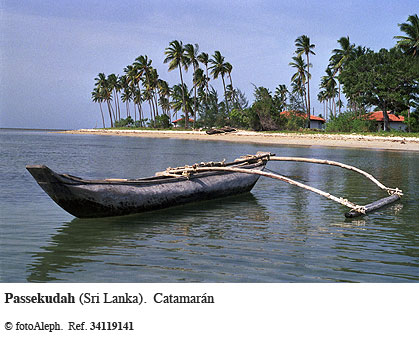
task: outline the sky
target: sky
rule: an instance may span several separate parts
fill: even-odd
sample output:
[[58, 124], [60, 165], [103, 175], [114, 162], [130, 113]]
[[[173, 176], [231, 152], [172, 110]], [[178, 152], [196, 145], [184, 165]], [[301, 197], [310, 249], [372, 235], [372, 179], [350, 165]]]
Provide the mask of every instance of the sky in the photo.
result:
[[[178, 71], [168, 72], [168, 65], [163, 63], [165, 49], [172, 40], [180, 40], [184, 43], [198, 43], [201, 50], [212, 55], [216, 49], [233, 65], [232, 77], [234, 85], [246, 94], [249, 101], [253, 101], [253, 85], [266, 87], [272, 91], [281, 83], [289, 86], [293, 70], [289, 65], [295, 50], [294, 40], [303, 34], [307, 35], [315, 46], [311, 72], [312, 107], [317, 115], [323, 112], [322, 106], [316, 99], [319, 84], [333, 49], [338, 47], [337, 39], [349, 35], [350, 42], [376, 50], [393, 47], [396, 42], [393, 36], [402, 34], [397, 24], [407, 21], [408, 16], [417, 13], [418, 0], [323, 0], [275, 1], [197, 0], [193, 1], [129, 0], [0, 0], [0, 79], [0, 128], [36, 128], [69, 129], [102, 127], [99, 105], [91, 102], [91, 93], [94, 87], [94, 79], [99, 72], [123, 74], [123, 69], [141, 55], [147, 55], [161, 77], [171, 85], [180, 83]], [[210, 82], [222, 96], [222, 84], [219, 78]], [[185, 82], [191, 88], [191, 69], [186, 75]]]

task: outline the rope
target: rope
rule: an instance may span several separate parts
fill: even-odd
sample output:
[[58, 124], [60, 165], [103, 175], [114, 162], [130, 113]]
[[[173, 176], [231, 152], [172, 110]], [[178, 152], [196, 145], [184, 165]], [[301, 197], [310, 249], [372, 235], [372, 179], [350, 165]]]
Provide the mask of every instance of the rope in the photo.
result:
[[160, 176], [183, 177], [189, 179], [191, 174], [196, 173], [210, 171], [216, 171], [233, 172], [259, 175], [279, 180], [284, 181], [290, 184], [313, 192], [354, 210], [359, 213], [366, 214], [366, 207], [355, 204], [344, 198], [335, 196], [331, 194], [313, 187], [304, 184], [284, 176], [272, 171], [269, 172], [233, 167], [236, 163], [265, 158], [266, 160], [279, 161], [288, 161], [324, 164], [336, 166], [350, 170], [363, 175], [382, 189], [388, 192], [389, 195], [396, 195], [400, 197], [403, 195], [402, 190], [395, 188], [391, 188], [387, 187], [371, 175], [364, 171], [355, 167], [334, 161], [317, 159], [289, 157], [277, 157], [270, 153], [258, 153], [258, 155], [248, 155], [242, 158], [238, 159], [233, 163], [225, 165], [225, 161], [220, 163], [210, 162], [175, 168], [168, 168], [164, 172], [155, 173]]
[[[216, 171], [233, 172], [250, 174], [254, 174], [280, 180], [313, 192], [339, 203], [356, 211], [365, 214], [366, 210], [364, 206], [360, 206], [353, 203], [348, 200], [343, 198], [339, 198], [331, 194], [310, 186], [304, 184], [281, 175], [266, 172], [257, 170], [252, 170], [234, 167], [192, 167], [188, 168], [183, 168], [182, 175], [189, 178], [190, 174], [208, 171]], [[169, 171], [164, 175], [170, 176], [174, 176], [174, 174]], [[179, 168], [177, 171], [181, 171]]]

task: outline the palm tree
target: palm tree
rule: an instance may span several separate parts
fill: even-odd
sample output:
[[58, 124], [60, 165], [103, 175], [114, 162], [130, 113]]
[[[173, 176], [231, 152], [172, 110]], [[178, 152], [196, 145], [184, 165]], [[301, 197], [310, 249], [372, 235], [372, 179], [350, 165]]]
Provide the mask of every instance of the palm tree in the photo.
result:
[[231, 91], [234, 93], [231, 95], [232, 101], [233, 105], [234, 104], [237, 97], [236, 95], [236, 91], [233, 87], [233, 84], [231, 74], [233, 67], [229, 62], [227, 62], [225, 63], [227, 70], [227, 71], [229, 78], [231, 87]]
[[165, 53], [166, 57], [163, 63], [169, 63], [169, 72], [178, 67], [180, 75], [182, 94], [182, 98], [185, 114], [185, 127], [188, 128], [189, 120], [188, 115], [188, 111], [186, 107], [185, 92], [184, 90], [185, 86], [183, 81], [182, 72], [182, 65], [187, 71], [188, 65], [188, 61], [185, 55], [185, 49], [183, 45], [182, 41], [175, 40], [170, 42], [168, 47], [165, 49]]
[[[135, 104], [137, 106], [139, 113], [139, 120], [142, 125], [143, 116], [142, 105], [141, 105], [143, 100], [141, 96], [140, 75], [138, 69], [138, 64], [128, 65], [124, 70], [127, 76], [127, 81], [130, 88], [134, 104], [134, 114], [136, 114]], [[136, 119], [135, 115], [133, 119]]]
[[148, 59], [147, 55], [141, 55], [135, 59], [133, 66], [136, 71], [137, 75], [136, 77], [138, 86], [140, 88], [139, 84], [140, 80], [141, 80], [145, 89], [147, 98], [145, 100], [149, 100], [151, 118], [150, 119], [151, 123], [154, 123], [154, 116], [153, 112], [154, 110], [154, 106], [152, 109], [151, 102], [153, 98], [153, 95], [150, 76], [151, 70], [153, 69], [151, 65], [153, 60]]
[[138, 110], [139, 114], [139, 118], [140, 126], [144, 126], [144, 118], [142, 108], [143, 96], [141, 92], [141, 89], [137, 88], [135, 88], [133, 92], [134, 111], [135, 113], [135, 105], [137, 105]]
[[152, 101], [153, 97], [152, 90], [148, 84], [142, 92], [142, 94], [145, 100], [148, 101], [150, 110], [150, 123], [153, 127], [154, 125], [154, 106], [152, 105]]
[[[193, 113], [192, 112], [193, 101], [190, 95], [190, 93], [186, 85], [185, 84], [182, 88], [180, 84], [174, 85], [171, 90], [171, 94], [172, 100], [171, 105], [175, 113], [177, 113], [183, 106], [183, 109], [185, 113], [185, 127], [187, 122], [186, 120], [188, 111], [189, 112]], [[182, 103], [185, 102], [185, 104]]]
[[320, 91], [317, 96], [319, 102], [322, 103], [323, 103], [323, 108], [324, 108], [323, 112], [324, 118], [327, 118], [327, 112], [326, 108], [327, 94], [326, 89], [325, 91], [324, 89]]
[[158, 106], [158, 86], [159, 76], [156, 69], [152, 68], [151, 68], [150, 72], [149, 83], [152, 93], [153, 100], [155, 109], [155, 117], [159, 115]]
[[[193, 45], [191, 44], [186, 44], [185, 47], [185, 55], [188, 60], [188, 65], [192, 65], [194, 70], [193, 76], [195, 77], [196, 71], [198, 69], [199, 65], [198, 56], [199, 48], [198, 44]], [[193, 114], [194, 112], [194, 117], [193, 128], [195, 128], [196, 118], [197, 107], [196, 104], [196, 84], [194, 84], [194, 109]]]
[[103, 73], [99, 73], [95, 80], [96, 81], [95, 85], [102, 99], [107, 102], [108, 109], [111, 125], [111, 127], [113, 127], [112, 108], [110, 101], [112, 101], [112, 92], [110, 88], [109, 90], [109, 84], [107, 80], [106, 75]]
[[205, 88], [208, 81], [208, 79], [204, 72], [201, 68], [198, 68], [194, 74], [193, 81], [199, 91], [199, 89], [203, 89]]
[[286, 105], [288, 90], [285, 84], [280, 84], [275, 90], [274, 98], [278, 100], [281, 110], [284, 110]]
[[332, 114], [336, 115], [336, 109], [335, 98], [338, 92], [336, 87], [337, 85], [334, 73], [330, 67], [327, 67], [326, 71], [326, 75], [321, 78], [321, 82], [320, 87], [325, 90], [325, 97], [329, 103], [329, 110], [331, 113], [333, 108], [334, 109], [334, 113]]
[[158, 83], [157, 85], [158, 87], [159, 103], [162, 108], [164, 114], [165, 114], [171, 118], [170, 111], [170, 103], [169, 99], [170, 95], [170, 88], [166, 80], [158, 79]]
[[413, 15], [410, 15], [407, 20], [411, 24], [405, 23], [399, 24], [400, 30], [407, 34], [404, 36], [396, 36], [393, 38], [398, 39], [397, 46], [401, 48], [405, 53], [414, 57], [419, 57], [419, 19], [417, 14]]
[[121, 89], [121, 87], [119, 83], [119, 78], [118, 76], [114, 74], [110, 74], [107, 78], [108, 86], [112, 93], [114, 97], [115, 117], [115, 121], [116, 119], [120, 120], [120, 113], [119, 100], [118, 93]]
[[314, 51], [311, 49], [315, 49], [315, 45], [310, 43], [310, 38], [305, 35], [302, 35], [295, 40], [296, 50], [297, 57], [298, 56], [302, 56], [300, 55], [304, 54], [306, 55], [307, 65], [307, 94], [308, 106], [307, 117], [309, 121], [309, 128], [310, 126], [310, 116], [311, 112], [310, 97], [310, 84], [309, 86], [310, 79], [309, 66], [310, 68], [309, 56], [310, 54], [315, 55]]
[[96, 103], [99, 103], [102, 119], [103, 124], [103, 128], [105, 128], [104, 116], [103, 114], [102, 105], [101, 105], [104, 100], [103, 97], [100, 92], [98, 88], [95, 88], [92, 93], [92, 101]]
[[132, 98], [132, 92], [128, 83], [128, 79], [127, 75], [122, 75], [119, 80], [119, 83], [123, 91], [121, 95], [121, 100], [126, 106], [126, 117], [130, 116], [130, 112], [129, 103]]
[[[350, 58], [353, 53], [354, 47], [355, 49], [355, 44], [350, 44], [349, 36], [347, 37], [341, 37], [338, 41], [340, 48], [332, 50], [332, 56], [330, 59], [330, 64], [334, 70], [334, 74], [338, 73], [340, 75], [345, 65]], [[339, 86], [339, 98], [338, 102], [339, 108], [339, 115], [341, 112], [341, 104], [342, 106], [341, 97], [341, 88], [339, 79], [338, 78]]]
[[[308, 70], [307, 69], [307, 65], [304, 61], [301, 56], [295, 56], [291, 59], [294, 60], [288, 64], [297, 70], [295, 74], [290, 78], [293, 83], [293, 89], [294, 93], [298, 93], [302, 97], [304, 98], [306, 111], [308, 110], [307, 92], [305, 88], [306, 81], [309, 76]], [[309, 116], [308, 119], [309, 121]]]
[[208, 83], [209, 79], [208, 70], [209, 57], [208, 53], [202, 52], [198, 57], [198, 61], [205, 65], [206, 71], [207, 82], [206, 83], [206, 93], [208, 97], [209, 92]]
[[142, 55], [138, 57], [134, 61], [133, 65], [138, 71], [138, 78], [140, 78], [145, 75], [145, 79], [149, 84], [149, 76], [151, 68], [152, 60], [148, 59], [147, 55]]
[[211, 68], [211, 73], [214, 79], [217, 79], [219, 75], [221, 75], [224, 89], [224, 93], [226, 106], [227, 113], [229, 109], [226, 92], [226, 87], [224, 77], [227, 72], [228, 74], [228, 65], [224, 62], [225, 58], [221, 55], [220, 51], [215, 51], [214, 55], [212, 57], [209, 61], [211, 63], [210, 70]]

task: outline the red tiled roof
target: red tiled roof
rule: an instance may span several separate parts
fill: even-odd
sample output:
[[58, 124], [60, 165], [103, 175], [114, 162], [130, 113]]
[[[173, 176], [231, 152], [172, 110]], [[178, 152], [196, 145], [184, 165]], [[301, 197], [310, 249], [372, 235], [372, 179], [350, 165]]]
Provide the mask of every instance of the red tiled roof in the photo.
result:
[[[294, 114], [298, 116], [301, 116], [305, 118], [308, 116], [305, 113], [293, 111], [284, 111], [279, 114], [283, 115], [284, 117], [288, 117], [292, 114]], [[324, 119], [321, 117], [313, 115], [310, 115], [310, 120], [325, 122], [326, 122], [325, 119]]]
[[[185, 119], [184, 118], [183, 116], [182, 118], [180, 118], [176, 120], [172, 121], [172, 123], [177, 123]], [[193, 119], [189, 119], [189, 122], [194, 122], [194, 120]]]
[[[384, 119], [383, 111], [375, 111], [377, 112], [373, 112], [367, 115], [369, 119], [379, 121], [383, 121]], [[390, 114], [390, 112], [388, 112], [389, 120], [393, 122], [403, 122], [404, 120], [404, 116], [398, 115], [400, 116], [393, 115], [395, 114]]]

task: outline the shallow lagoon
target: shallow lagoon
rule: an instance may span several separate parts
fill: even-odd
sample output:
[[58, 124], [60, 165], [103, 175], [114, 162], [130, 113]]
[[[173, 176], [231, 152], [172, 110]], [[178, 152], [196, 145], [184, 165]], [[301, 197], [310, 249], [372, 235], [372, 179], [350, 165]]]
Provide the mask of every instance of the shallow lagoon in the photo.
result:
[[[417, 217], [419, 200], [418, 178], [419, 170], [419, 153], [327, 148], [272, 146], [170, 139], [57, 134], [42, 132], [0, 130], [1, 151], [0, 208], [1, 223], [0, 278], [2, 282], [302, 282], [406, 282], [419, 280], [419, 225]], [[344, 219], [346, 209], [317, 195], [278, 181], [262, 178], [249, 194], [193, 204], [132, 216], [98, 219], [76, 219], [57, 206], [41, 189], [25, 169], [25, 164], [46, 164], [54, 170], [88, 178], [133, 178], [151, 175], [168, 167], [213, 160], [231, 159], [259, 151], [271, 151], [278, 155], [329, 159], [353, 165], [371, 173], [386, 185], [402, 188], [406, 194], [402, 201], [360, 219]], [[357, 174], [330, 166], [297, 163], [271, 162], [267, 168], [361, 204], [386, 196], [378, 187]]]

